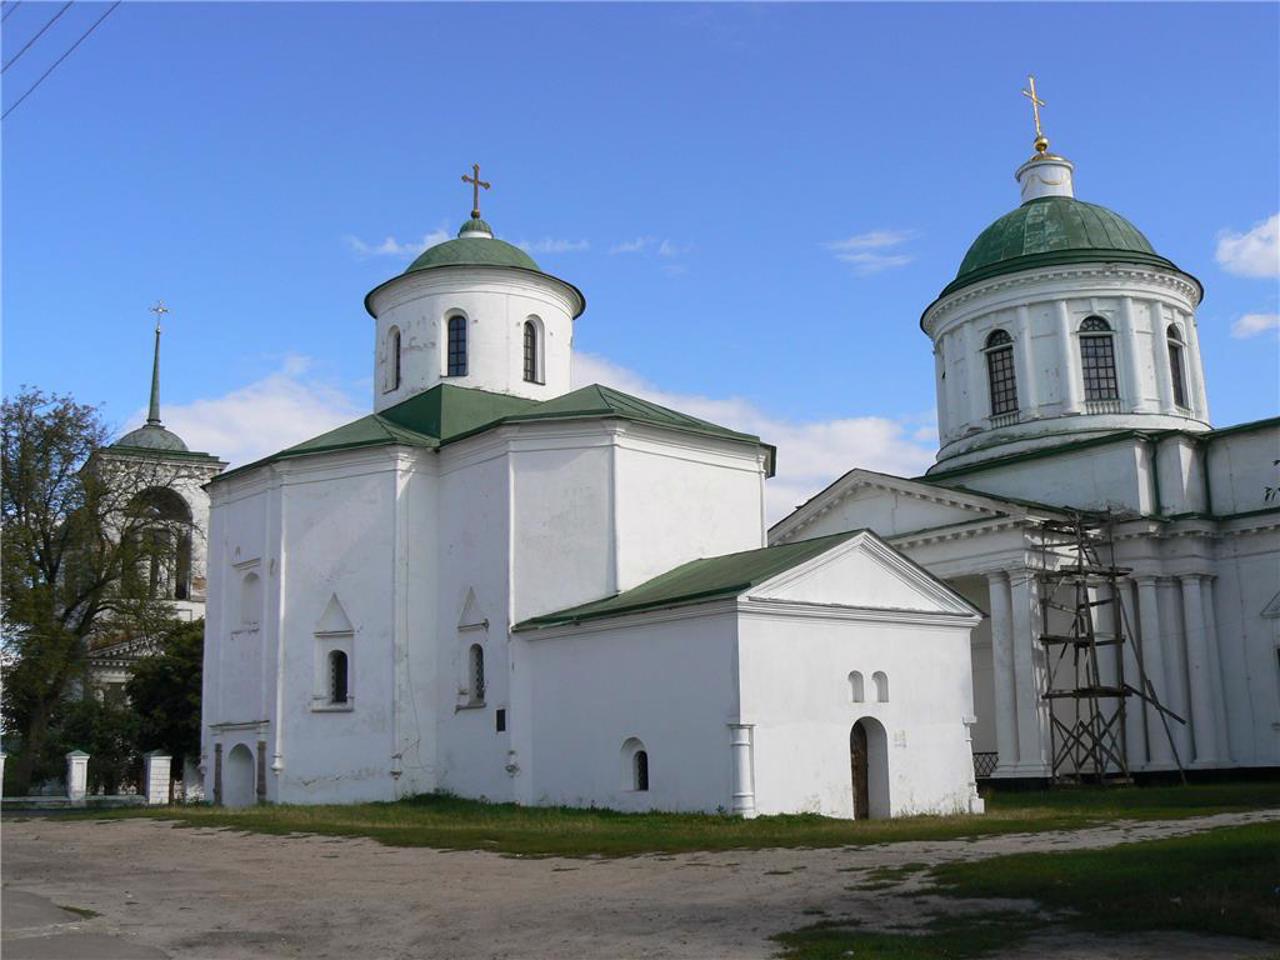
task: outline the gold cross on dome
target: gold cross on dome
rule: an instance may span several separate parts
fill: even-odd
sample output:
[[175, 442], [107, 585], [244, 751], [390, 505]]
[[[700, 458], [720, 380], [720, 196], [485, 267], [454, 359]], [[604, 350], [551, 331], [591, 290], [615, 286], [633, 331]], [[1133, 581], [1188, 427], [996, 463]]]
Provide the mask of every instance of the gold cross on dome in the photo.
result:
[[162, 317], [170, 311], [161, 300], [157, 300], [156, 304], [148, 310], [156, 315], [156, 330], [160, 331]]
[[1040, 107], [1046, 105], [1045, 101], [1038, 98], [1036, 90], [1035, 79], [1033, 75], [1028, 75], [1030, 89], [1021, 91], [1022, 95], [1026, 97], [1031, 101], [1036, 134], [1035, 147], [1038, 153], [1042, 154], [1048, 149], [1048, 141], [1042, 130], [1039, 111]]
[[462, 181], [473, 185], [473, 207], [471, 213], [472, 218], [479, 219], [481, 215], [479, 205], [479, 192], [481, 188], [486, 190], [490, 189], [491, 184], [480, 179], [480, 168], [479, 164], [473, 164], [473, 172], [472, 176], [462, 175]]

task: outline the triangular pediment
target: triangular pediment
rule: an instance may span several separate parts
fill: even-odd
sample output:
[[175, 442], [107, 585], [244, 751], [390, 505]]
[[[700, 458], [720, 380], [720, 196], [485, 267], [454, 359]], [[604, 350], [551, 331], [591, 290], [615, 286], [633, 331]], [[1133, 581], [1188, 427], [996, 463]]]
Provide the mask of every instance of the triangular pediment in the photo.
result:
[[316, 627], [316, 633], [323, 634], [340, 634], [353, 632], [353, 626], [336, 594], [332, 594]]
[[751, 600], [768, 600], [831, 607], [903, 611], [939, 615], [981, 616], [981, 612], [943, 582], [909, 560], [870, 531], [864, 531], [819, 555], [756, 586], [745, 595]]
[[1280, 591], [1266, 604], [1261, 613], [1261, 617], [1269, 619], [1275, 619], [1280, 618]]
[[1025, 505], [986, 495], [952, 489], [917, 480], [855, 468], [770, 528], [770, 543], [776, 543], [831, 534], [842, 530], [869, 529], [886, 538], [979, 520], [1022, 515], [1028, 511]]
[[487, 616], [478, 603], [473, 589], [468, 587], [459, 615], [458, 626], [459, 630], [482, 627], [487, 628], [488, 624]]

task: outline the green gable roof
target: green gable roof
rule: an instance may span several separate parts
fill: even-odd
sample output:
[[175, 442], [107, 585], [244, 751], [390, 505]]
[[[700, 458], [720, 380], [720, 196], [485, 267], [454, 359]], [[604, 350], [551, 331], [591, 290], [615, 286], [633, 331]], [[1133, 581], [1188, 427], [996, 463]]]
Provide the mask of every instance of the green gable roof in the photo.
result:
[[528, 619], [515, 626], [516, 631], [570, 624], [650, 610], [733, 597], [823, 553], [864, 531], [854, 530], [808, 540], [690, 561], [631, 589], [608, 598]]
[[1135, 263], [1181, 272], [1171, 261], [1157, 254], [1147, 238], [1127, 219], [1104, 207], [1063, 196], [1036, 198], [999, 218], [981, 233], [968, 250], [953, 281], [938, 296], [943, 297], [967, 286], [1000, 275], [1047, 266], [1098, 261]]
[[441, 384], [376, 414], [368, 415], [281, 451], [269, 457], [223, 474], [219, 480], [256, 466], [281, 459], [371, 446], [396, 444], [424, 448], [436, 448], [507, 423], [586, 418], [616, 418], [758, 444], [770, 450], [769, 468], [772, 472], [775, 450], [753, 435], [743, 434], [597, 384], [543, 402], [448, 384]]

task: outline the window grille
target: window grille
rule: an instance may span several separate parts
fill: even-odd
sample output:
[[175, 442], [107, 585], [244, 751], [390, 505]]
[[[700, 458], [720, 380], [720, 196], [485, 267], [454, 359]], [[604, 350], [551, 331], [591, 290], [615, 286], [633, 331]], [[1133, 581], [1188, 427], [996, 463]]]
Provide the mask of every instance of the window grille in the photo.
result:
[[459, 315], [449, 317], [448, 325], [447, 370], [449, 376], [466, 376], [468, 364], [467, 355], [467, 340], [466, 317]]
[[477, 644], [470, 647], [471, 699], [473, 703], [483, 703], [485, 696], [485, 669], [483, 649]]
[[536, 324], [531, 320], [525, 322], [523, 333], [523, 368], [524, 380], [528, 382], [539, 383], [538, 370], [538, 333]]
[[345, 652], [336, 650], [329, 653], [329, 678], [330, 702], [336, 704], [345, 704], [349, 701], [348, 666], [348, 659]]
[[997, 417], [1018, 412], [1018, 403], [1012, 345], [1012, 339], [1008, 333], [1002, 330], [996, 330], [987, 339], [986, 344], [992, 417]]
[[1119, 398], [1113, 339], [1109, 324], [1100, 317], [1088, 317], [1080, 325], [1080, 351], [1086, 401], [1115, 400]]

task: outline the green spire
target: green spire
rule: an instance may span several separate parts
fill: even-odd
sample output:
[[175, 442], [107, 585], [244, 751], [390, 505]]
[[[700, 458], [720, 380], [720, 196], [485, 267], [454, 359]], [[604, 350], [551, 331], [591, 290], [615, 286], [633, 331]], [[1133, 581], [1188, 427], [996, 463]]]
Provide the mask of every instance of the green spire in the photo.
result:
[[157, 301], [156, 305], [149, 309], [156, 315], [155, 339], [149, 409], [147, 424], [160, 425], [159, 383], [160, 357], [161, 318], [168, 310], [161, 301]]

